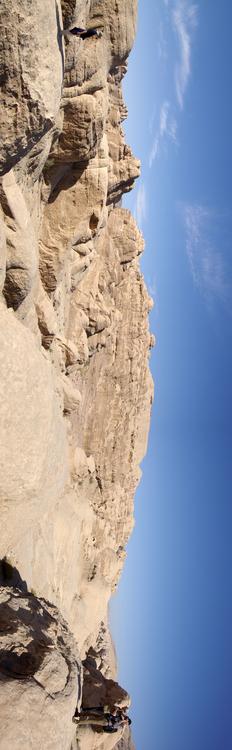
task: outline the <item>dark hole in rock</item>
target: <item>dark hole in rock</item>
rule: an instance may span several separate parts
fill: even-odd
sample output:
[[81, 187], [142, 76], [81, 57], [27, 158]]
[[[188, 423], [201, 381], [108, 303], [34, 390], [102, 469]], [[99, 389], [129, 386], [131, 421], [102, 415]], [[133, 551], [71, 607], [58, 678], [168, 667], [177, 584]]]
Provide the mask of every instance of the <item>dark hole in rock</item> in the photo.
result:
[[97, 228], [99, 220], [95, 213], [91, 213], [93, 214], [90, 216], [89, 226], [91, 230], [95, 230]]
[[27, 583], [22, 579], [20, 574], [17, 568], [11, 564], [7, 557], [4, 557], [0, 562], [0, 586], [8, 586], [17, 588], [24, 592], [28, 591]]

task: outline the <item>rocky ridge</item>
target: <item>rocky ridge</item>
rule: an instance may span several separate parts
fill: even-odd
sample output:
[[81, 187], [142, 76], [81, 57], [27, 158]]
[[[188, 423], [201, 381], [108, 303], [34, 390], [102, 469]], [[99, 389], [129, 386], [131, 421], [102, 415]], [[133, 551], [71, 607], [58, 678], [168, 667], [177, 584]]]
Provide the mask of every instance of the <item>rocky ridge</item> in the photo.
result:
[[[122, 94], [122, 82], [136, 29], [136, 0], [33, 0], [1, 0], [1, 40], [0, 62], [1, 78], [0, 142], [0, 281], [1, 297], [0, 360], [1, 373], [0, 490], [1, 518], [0, 557], [18, 571], [37, 601], [49, 602], [58, 609], [76, 640], [81, 660], [94, 653], [95, 665], [108, 680], [116, 676], [107, 617], [109, 599], [118, 582], [125, 557], [125, 547], [133, 526], [133, 498], [140, 474], [139, 464], [145, 455], [153, 390], [148, 364], [149, 349], [153, 343], [148, 324], [150, 301], [139, 267], [139, 257], [145, 245], [131, 213], [121, 206], [122, 195], [132, 188], [141, 166], [125, 142], [122, 123], [127, 114]], [[97, 27], [103, 30], [102, 38], [64, 40], [62, 30], [70, 24], [88, 28]], [[90, 731], [78, 739], [80, 748], [113, 747], [119, 738], [97, 736]], [[70, 735], [66, 725], [60, 747], [70, 748]], [[65, 726], [72, 708], [73, 695], [64, 715]], [[44, 738], [44, 750], [54, 747]], [[32, 732], [31, 748], [38, 746]]]

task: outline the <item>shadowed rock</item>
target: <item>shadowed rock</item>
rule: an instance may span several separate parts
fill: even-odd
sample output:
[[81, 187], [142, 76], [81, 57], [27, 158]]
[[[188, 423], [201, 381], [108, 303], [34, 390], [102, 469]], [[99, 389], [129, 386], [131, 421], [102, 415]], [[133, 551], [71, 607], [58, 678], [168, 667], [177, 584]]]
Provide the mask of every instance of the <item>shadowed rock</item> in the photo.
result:
[[18, 589], [6, 586], [0, 589], [0, 712], [2, 720], [4, 719], [4, 732], [0, 737], [0, 750], [8, 748], [20, 749], [25, 746], [33, 750], [39, 747], [48, 750], [55, 747], [61, 750], [70, 750], [73, 733], [72, 717], [78, 701], [81, 697], [81, 666], [75, 642], [57, 609], [44, 600], [39, 599], [32, 594], [24, 593]]

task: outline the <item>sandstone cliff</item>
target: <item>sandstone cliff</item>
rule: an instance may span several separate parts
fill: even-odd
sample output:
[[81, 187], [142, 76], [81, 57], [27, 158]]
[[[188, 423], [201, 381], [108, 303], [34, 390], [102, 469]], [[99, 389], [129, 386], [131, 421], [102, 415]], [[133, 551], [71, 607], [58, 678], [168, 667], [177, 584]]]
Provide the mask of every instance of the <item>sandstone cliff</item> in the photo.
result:
[[[147, 323], [151, 304], [139, 267], [139, 257], [143, 249], [143, 239], [130, 212], [120, 206], [122, 195], [132, 188], [139, 173], [139, 163], [125, 143], [122, 122], [127, 114], [122, 94], [122, 81], [136, 29], [136, 0], [11, 0], [1, 0], [0, 31], [1, 36], [0, 181], [0, 289], [1, 293], [0, 364], [0, 424], [0, 494], [1, 516], [0, 558], [10, 562], [33, 593], [59, 609], [74, 637], [82, 660], [93, 648], [100, 672], [110, 679], [116, 672], [110, 665], [112, 654], [107, 623], [108, 602], [117, 585], [125, 557], [125, 546], [133, 526], [133, 498], [139, 478], [139, 465], [146, 450], [152, 391], [147, 355], [152, 342]], [[87, 28], [98, 27], [103, 30], [102, 38], [64, 40], [61, 30], [71, 24]], [[70, 730], [66, 726], [59, 745], [43, 737], [42, 748], [70, 747]], [[86, 732], [83, 747], [100, 747], [91, 731], [88, 745]], [[113, 747], [118, 737], [104, 738], [104, 747]], [[32, 736], [30, 748], [38, 747], [38, 739]], [[37, 700], [34, 687], [29, 700]], [[71, 704], [64, 713], [65, 725]]]
[[54, 606], [32, 595], [10, 587], [1, 587], [0, 592], [0, 707], [1, 725], [0, 746], [1, 750], [29, 748], [34, 747], [48, 748], [60, 750], [70, 750], [73, 735], [72, 718], [77, 702], [81, 697], [81, 665], [74, 639], [69, 632], [67, 626]]

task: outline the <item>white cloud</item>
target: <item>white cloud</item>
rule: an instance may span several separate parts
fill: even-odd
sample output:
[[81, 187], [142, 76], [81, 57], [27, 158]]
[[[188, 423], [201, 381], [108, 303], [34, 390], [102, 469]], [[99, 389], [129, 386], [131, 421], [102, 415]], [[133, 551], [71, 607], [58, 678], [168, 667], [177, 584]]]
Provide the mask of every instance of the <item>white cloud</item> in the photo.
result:
[[173, 143], [177, 144], [177, 122], [175, 118], [171, 118], [169, 122], [168, 133], [169, 136]]
[[[167, 57], [167, 49], [166, 34], [167, 24], [170, 20], [178, 41], [178, 53], [179, 57], [176, 63], [174, 61], [175, 77], [175, 91], [179, 108], [183, 108], [185, 94], [191, 70], [191, 52], [193, 32], [197, 24], [198, 5], [191, 0], [171, 0], [163, 0], [164, 4], [167, 8], [166, 19], [166, 24], [161, 22], [159, 30], [159, 37], [158, 54], [160, 59]], [[167, 144], [168, 140], [178, 146], [178, 140], [177, 136], [178, 126], [175, 114], [178, 108], [176, 104], [171, 104], [169, 100], [165, 99], [161, 106], [158, 122], [157, 115], [153, 112], [149, 125], [150, 132], [152, 130], [155, 119], [157, 124], [153, 137], [148, 161], [150, 169], [154, 162], [163, 152], [167, 152]]]
[[161, 143], [165, 137], [171, 139], [177, 145], [177, 123], [174, 117], [170, 113], [170, 105], [169, 101], [165, 100], [162, 105], [160, 111], [159, 122], [159, 126], [157, 131], [155, 134], [152, 145], [149, 157], [149, 167], [151, 168], [154, 161], [160, 153]]
[[187, 0], [177, 0], [176, 5], [173, 11], [173, 24], [178, 38], [179, 46], [179, 60], [175, 70], [175, 82], [177, 99], [181, 110], [183, 107], [184, 97], [191, 70], [191, 54], [192, 34], [197, 22], [197, 4], [192, 4]]
[[186, 234], [186, 250], [194, 283], [199, 289], [207, 301], [210, 302], [216, 298], [222, 302], [226, 303], [229, 297], [230, 292], [223, 255], [214, 244], [212, 237], [214, 233], [214, 216], [207, 208], [198, 204], [182, 206], [183, 216]]
[[150, 117], [149, 122], [149, 131], [151, 134], [153, 133], [154, 125], [156, 117], [156, 108], [155, 106]]
[[157, 288], [156, 277], [154, 276], [152, 277], [148, 277], [147, 281], [147, 285], [148, 291], [154, 302], [157, 296]]
[[169, 102], [167, 101], [165, 101], [162, 106], [160, 112], [160, 136], [163, 137], [163, 136], [167, 131], [168, 116], [169, 108]]
[[158, 50], [158, 57], [160, 61], [166, 61], [168, 56], [167, 43], [167, 42], [164, 25], [161, 21], [159, 27]]
[[140, 228], [142, 228], [142, 226], [147, 216], [147, 197], [146, 193], [145, 184], [141, 182], [138, 189], [137, 193], [135, 206], [134, 211], [134, 215], [137, 222]]
[[150, 169], [154, 161], [158, 155], [159, 151], [159, 135], [156, 135], [153, 141], [152, 146], [149, 157], [149, 167]]
[[162, 106], [160, 112], [160, 126], [159, 130], [161, 139], [165, 135], [169, 137], [173, 142], [177, 143], [177, 137], [176, 139], [177, 131], [177, 123], [174, 117], [170, 116], [170, 105], [168, 101], [165, 101]]

